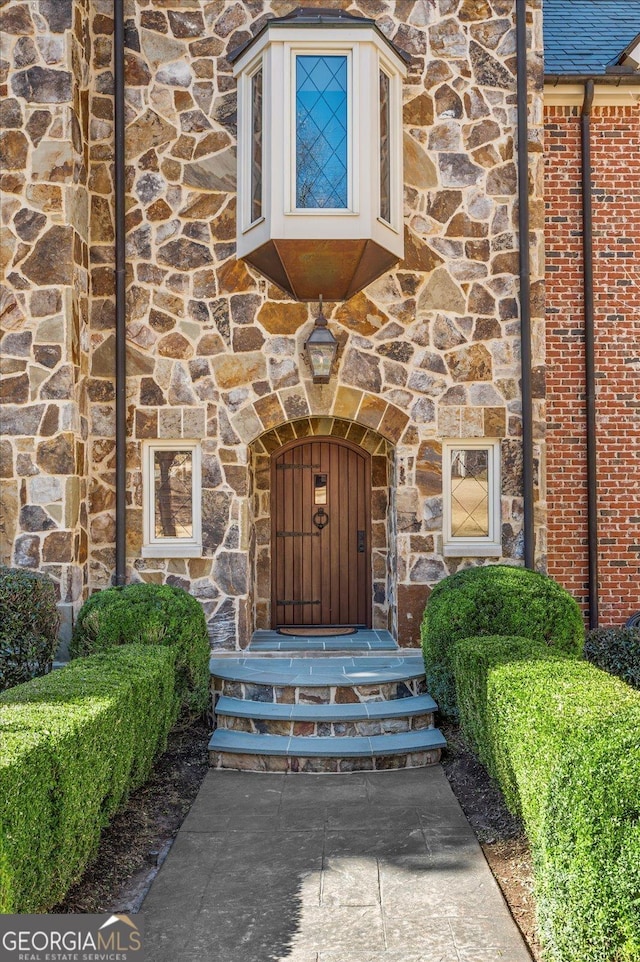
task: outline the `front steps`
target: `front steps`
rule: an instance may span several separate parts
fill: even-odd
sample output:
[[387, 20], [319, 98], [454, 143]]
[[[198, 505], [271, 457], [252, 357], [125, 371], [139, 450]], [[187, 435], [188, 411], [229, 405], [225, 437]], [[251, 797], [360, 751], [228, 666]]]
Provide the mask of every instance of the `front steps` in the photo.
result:
[[271, 632], [256, 633], [248, 651], [240, 656], [213, 657], [210, 662], [217, 724], [209, 745], [211, 765], [215, 767], [242, 770], [288, 772], [343, 772], [419, 767], [437, 763], [446, 740], [434, 725], [435, 703], [426, 692], [422, 655], [418, 650], [399, 650], [387, 632], [360, 632], [351, 636], [300, 639], [305, 647], [287, 647], [298, 640]]

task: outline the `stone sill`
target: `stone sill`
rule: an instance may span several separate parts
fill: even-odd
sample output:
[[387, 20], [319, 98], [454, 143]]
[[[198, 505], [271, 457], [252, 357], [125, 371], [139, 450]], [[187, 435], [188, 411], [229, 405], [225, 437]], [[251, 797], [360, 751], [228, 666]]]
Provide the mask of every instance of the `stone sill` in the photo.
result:
[[141, 550], [141, 557], [146, 558], [187, 558], [202, 557], [202, 545], [197, 544], [179, 545], [151, 545], [143, 546]]
[[499, 545], [476, 543], [478, 544], [459, 545], [449, 544], [444, 546], [443, 551], [444, 557], [456, 557], [460, 558], [475, 557], [501, 557], [503, 548]]

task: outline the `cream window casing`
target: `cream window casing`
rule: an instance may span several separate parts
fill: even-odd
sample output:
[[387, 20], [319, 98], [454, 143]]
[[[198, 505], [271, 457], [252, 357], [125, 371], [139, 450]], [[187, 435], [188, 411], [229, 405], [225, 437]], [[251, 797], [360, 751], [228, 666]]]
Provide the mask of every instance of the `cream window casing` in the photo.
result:
[[[276, 40], [268, 43], [266, 38], [238, 60], [234, 72], [238, 80], [239, 126], [239, 194], [238, 255], [242, 256], [272, 238], [301, 238], [370, 237], [385, 247], [403, 256], [402, 191], [402, 84], [406, 71], [403, 65], [394, 61], [383, 43], [373, 34], [364, 39], [360, 30], [304, 30], [304, 37], [294, 39], [293, 30], [279, 31]], [[348, 63], [348, 202], [345, 208], [296, 208], [295, 134], [296, 130], [296, 65], [298, 56], [346, 56]], [[262, 218], [251, 218], [252, 76], [261, 68], [263, 72]], [[380, 70], [390, 79], [391, 216], [389, 221], [380, 217], [379, 91], [378, 78]]]
[[[499, 439], [479, 439], [471, 440], [451, 439], [443, 442], [442, 451], [443, 481], [443, 551], [445, 556], [456, 557], [498, 557], [502, 555], [501, 534], [501, 495], [500, 464], [501, 444]], [[481, 461], [486, 468], [486, 477], [475, 478], [472, 470], [465, 474], [464, 453], [469, 451], [469, 461]], [[482, 457], [482, 452], [486, 452], [486, 463]]]
[[[177, 558], [200, 557], [202, 553], [201, 484], [201, 443], [194, 440], [153, 440], [143, 442], [142, 453], [143, 517], [143, 536], [142, 557]], [[173, 453], [185, 456], [184, 460], [188, 468], [181, 472], [179, 464], [175, 471], [175, 482], [177, 489], [170, 492], [167, 510], [174, 513], [175, 534], [165, 535], [158, 533], [162, 526], [158, 477], [159, 465]]]

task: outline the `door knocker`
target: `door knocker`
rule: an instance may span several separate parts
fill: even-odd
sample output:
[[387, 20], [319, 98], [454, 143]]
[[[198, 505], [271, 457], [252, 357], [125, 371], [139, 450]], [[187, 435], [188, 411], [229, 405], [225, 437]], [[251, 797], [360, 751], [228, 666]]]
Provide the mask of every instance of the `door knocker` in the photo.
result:
[[328, 524], [329, 520], [329, 515], [323, 510], [322, 506], [313, 516], [313, 522], [316, 527], [321, 530]]

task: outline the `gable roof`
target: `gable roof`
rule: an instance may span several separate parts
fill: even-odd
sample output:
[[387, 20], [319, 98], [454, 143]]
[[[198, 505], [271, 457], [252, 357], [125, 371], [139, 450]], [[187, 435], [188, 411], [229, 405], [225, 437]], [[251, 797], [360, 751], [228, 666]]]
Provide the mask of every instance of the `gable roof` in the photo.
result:
[[640, 32], [640, 0], [543, 0], [545, 76], [600, 76], [610, 73], [628, 73], [634, 65], [625, 66], [622, 55], [633, 43]]

